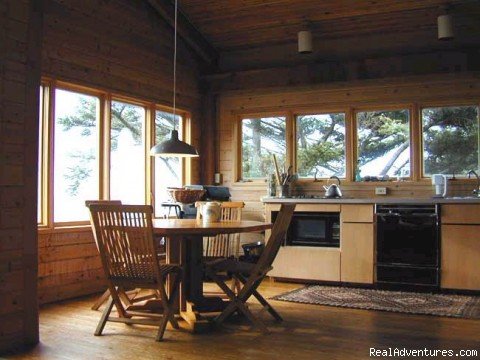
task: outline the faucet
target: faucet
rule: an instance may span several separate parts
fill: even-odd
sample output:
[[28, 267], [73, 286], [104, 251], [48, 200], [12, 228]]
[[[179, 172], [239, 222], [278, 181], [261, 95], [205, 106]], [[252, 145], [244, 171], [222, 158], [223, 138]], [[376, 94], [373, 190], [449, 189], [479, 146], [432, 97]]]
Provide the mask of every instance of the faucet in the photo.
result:
[[473, 170], [470, 170], [467, 175], [468, 175], [469, 180], [471, 177], [471, 175], [475, 175], [475, 176], [477, 180], [477, 184], [476, 189], [475, 188], [472, 192], [475, 196], [480, 197], [480, 178], [478, 174]]

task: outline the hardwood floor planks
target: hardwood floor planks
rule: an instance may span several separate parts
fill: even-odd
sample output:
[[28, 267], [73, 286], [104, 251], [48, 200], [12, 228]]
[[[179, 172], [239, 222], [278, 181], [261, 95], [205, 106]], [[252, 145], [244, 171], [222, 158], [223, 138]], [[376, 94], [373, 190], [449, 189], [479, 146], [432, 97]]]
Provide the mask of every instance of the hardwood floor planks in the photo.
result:
[[[164, 343], [154, 342], [155, 329], [151, 327], [108, 323], [103, 336], [95, 337], [93, 333], [101, 313], [89, 310], [95, 296], [82, 298], [44, 306], [40, 312], [41, 344], [27, 353], [7, 356], [6, 359], [164, 359], [196, 360], [201, 359], [323, 359], [369, 359], [369, 348], [384, 349], [391, 348], [424, 349], [475, 349], [480, 352], [480, 321], [473, 320], [411, 315], [376, 311], [349, 309], [273, 301], [274, 306], [284, 318], [284, 323], [275, 324], [265, 311], [262, 315], [273, 333], [265, 336], [256, 331], [250, 331], [248, 324], [237, 319], [228, 323], [227, 327], [206, 334], [196, 335], [167, 328]], [[268, 297], [297, 288], [301, 285], [265, 281], [260, 291]], [[253, 310], [259, 311], [259, 306], [252, 302]]]

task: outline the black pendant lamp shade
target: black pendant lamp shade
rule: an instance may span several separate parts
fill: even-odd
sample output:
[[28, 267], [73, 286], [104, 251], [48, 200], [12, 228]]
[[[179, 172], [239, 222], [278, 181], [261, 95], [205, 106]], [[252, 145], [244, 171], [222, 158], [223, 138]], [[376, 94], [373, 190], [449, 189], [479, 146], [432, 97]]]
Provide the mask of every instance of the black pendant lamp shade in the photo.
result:
[[178, 130], [171, 130], [171, 138], [158, 144], [151, 148], [150, 153], [152, 156], [171, 157], [198, 157], [199, 155], [194, 147], [184, 142], [179, 140], [178, 134]]
[[[178, 132], [174, 124], [174, 129], [172, 130], [170, 139], [160, 143], [151, 148], [150, 153], [151, 156], [168, 157], [198, 157], [199, 155], [194, 147], [184, 142], [179, 140]], [[173, 121], [176, 122], [176, 80], [177, 46], [177, 29], [178, 7], [178, 0], [175, 0], [174, 36], [173, 78]]]

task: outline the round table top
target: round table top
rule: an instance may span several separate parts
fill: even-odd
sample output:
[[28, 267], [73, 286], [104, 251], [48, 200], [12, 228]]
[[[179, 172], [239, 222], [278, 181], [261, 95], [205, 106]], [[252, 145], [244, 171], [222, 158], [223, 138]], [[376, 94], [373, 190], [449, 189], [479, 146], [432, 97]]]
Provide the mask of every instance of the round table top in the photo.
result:
[[194, 235], [211, 236], [219, 234], [250, 232], [254, 232], [263, 231], [271, 228], [273, 224], [264, 222], [244, 220], [239, 221], [225, 220], [217, 222], [213, 222], [205, 223], [200, 220], [192, 219], [153, 219], [153, 225], [155, 234], [167, 236], [170, 235]]

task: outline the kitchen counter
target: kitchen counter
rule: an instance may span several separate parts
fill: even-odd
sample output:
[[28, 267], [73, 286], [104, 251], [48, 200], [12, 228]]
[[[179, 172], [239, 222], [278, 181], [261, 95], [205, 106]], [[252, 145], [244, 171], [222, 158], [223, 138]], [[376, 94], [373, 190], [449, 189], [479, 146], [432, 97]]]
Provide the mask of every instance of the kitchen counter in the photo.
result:
[[289, 198], [273, 197], [266, 197], [262, 198], [262, 203], [287, 203], [310, 204], [387, 204], [480, 204], [480, 198], [476, 197], [458, 197], [436, 198], [399, 198], [384, 196], [386, 197], [362, 198], [351, 198], [347, 197], [339, 198], [331, 198], [333, 199], [319, 197], [311, 198], [301, 198], [293, 197]]

